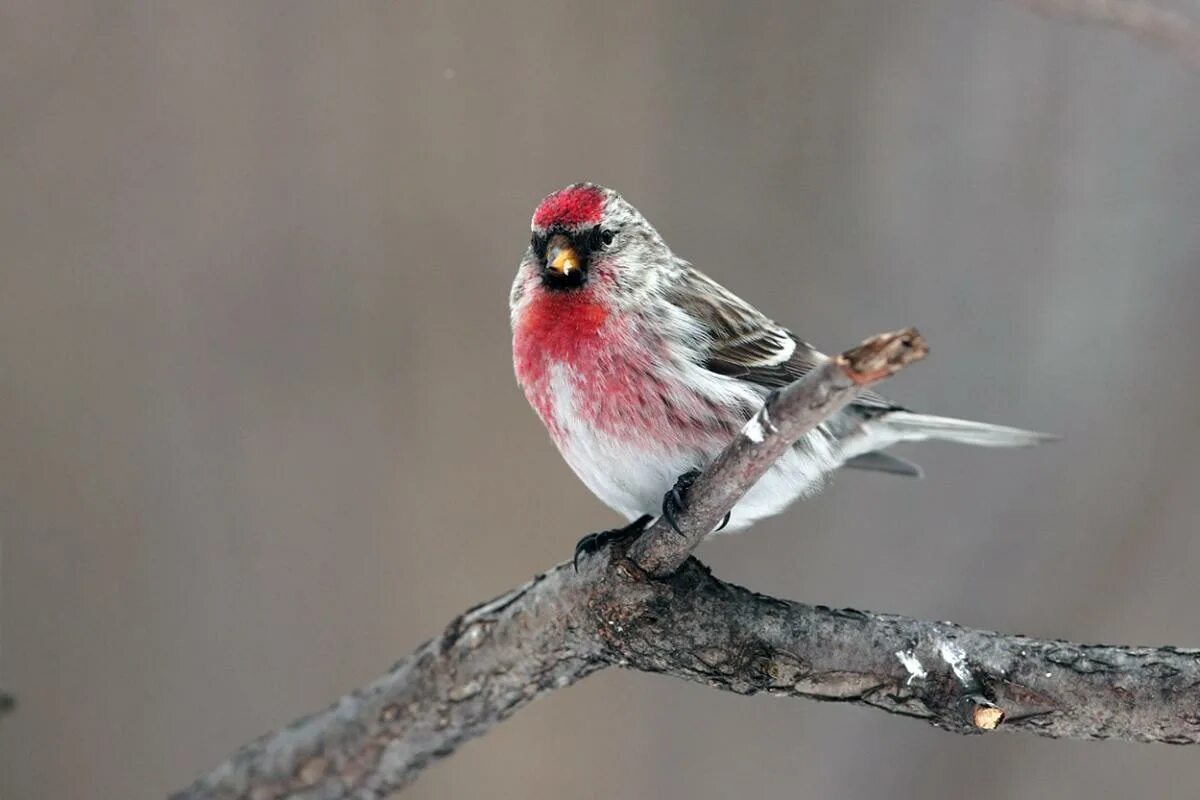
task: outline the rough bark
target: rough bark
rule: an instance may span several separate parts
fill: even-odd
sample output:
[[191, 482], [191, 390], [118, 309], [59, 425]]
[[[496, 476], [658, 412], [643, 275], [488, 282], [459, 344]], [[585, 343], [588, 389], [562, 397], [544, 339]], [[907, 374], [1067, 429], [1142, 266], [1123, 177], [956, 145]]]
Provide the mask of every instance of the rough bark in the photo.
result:
[[308, 798], [383, 797], [407, 784], [431, 761], [449, 754], [464, 740], [480, 735], [541, 694], [568, 685], [606, 665], [602, 643], [589, 619], [589, 586], [561, 566], [519, 588], [471, 609], [451, 622], [444, 632], [393, 666], [386, 675], [367, 686], [347, 694], [329, 708], [300, 719], [243, 747], [219, 768], [175, 796], [179, 798]]
[[738, 693], [768, 692], [777, 695], [849, 702], [926, 720], [940, 728], [961, 733], [975, 733], [998, 728], [1055, 737], [1192, 744], [1200, 740], [1200, 650], [1077, 644], [969, 629], [949, 622], [924, 621], [900, 616], [807, 605], [763, 596], [716, 579], [694, 558], [675, 574], [663, 579], [642, 578], [628, 561], [607, 572], [592, 600], [608, 660], [636, 669], [674, 675]]
[[960, 734], [1010, 728], [1052, 737], [1108, 738], [1190, 744], [1200, 740], [1200, 650], [1082, 645], [974, 630], [948, 623], [808, 605], [766, 597], [716, 579], [689, 553], [787, 446], [853, 397], [855, 391], [924, 356], [925, 344], [914, 330], [874, 337], [773, 396], [690, 489], [688, 506], [678, 517], [681, 534], [658, 524], [583, 561], [579, 572], [564, 563], [515, 590], [468, 611], [373, 684], [344, 696], [334, 705], [247, 745], [176, 798], [380, 798], [409, 783], [426, 765], [503, 720], [536, 697], [612, 665], [675, 676], [744, 695], [758, 692], [854, 703], [924, 720]]

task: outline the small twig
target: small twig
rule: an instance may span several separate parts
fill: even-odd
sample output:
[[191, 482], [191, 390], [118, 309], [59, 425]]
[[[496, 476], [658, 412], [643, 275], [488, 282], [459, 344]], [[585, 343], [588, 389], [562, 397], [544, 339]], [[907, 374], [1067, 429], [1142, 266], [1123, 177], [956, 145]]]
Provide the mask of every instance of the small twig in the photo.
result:
[[679, 534], [661, 519], [640, 536], [630, 549], [630, 558], [649, 574], [661, 576], [673, 572], [787, 449], [854, 398], [860, 389], [894, 374], [905, 366], [923, 358], [929, 349], [917, 330], [910, 328], [873, 337], [835, 358], [826, 360], [805, 377], [774, 393], [719, 456], [694, 480], [689, 491], [689, 514], [677, 520]]
[[1043, 16], [1073, 19], [1109, 26], [1124, 31], [1148, 42], [1179, 54], [1194, 67], [1200, 67], [1200, 23], [1179, 13], [1153, 4], [1131, 0], [1010, 0]]

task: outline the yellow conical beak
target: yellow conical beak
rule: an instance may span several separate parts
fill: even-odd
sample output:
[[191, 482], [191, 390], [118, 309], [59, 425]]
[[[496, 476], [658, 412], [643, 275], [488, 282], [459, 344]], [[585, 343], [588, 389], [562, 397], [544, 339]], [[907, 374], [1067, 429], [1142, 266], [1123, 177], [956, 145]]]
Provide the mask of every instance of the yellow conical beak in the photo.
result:
[[573, 247], [566, 241], [565, 237], [556, 236], [550, 243], [547, 249], [547, 269], [565, 277], [581, 269], [579, 257]]

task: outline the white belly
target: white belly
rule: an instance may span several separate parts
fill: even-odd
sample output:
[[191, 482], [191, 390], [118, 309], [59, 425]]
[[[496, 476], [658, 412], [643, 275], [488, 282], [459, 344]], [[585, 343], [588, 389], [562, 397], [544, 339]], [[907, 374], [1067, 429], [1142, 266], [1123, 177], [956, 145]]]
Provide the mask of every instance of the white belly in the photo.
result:
[[[606, 504], [631, 521], [645, 514], [659, 515], [664, 494], [670, 490], [679, 476], [693, 469], [702, 469], [720, 452], [724, 443], [714, 442], [711, 447], [691, 449], [650, 445], [609, 435], [586, 422], [575, 406], [575, 391], [569, 371], [557, 365], [551, 368], [550, 382], [556, 426], [562, 433], [555, 439], [566, 462], [587, 487]], [[735, 507], [723, 532], [731, 532], [745, 528], [757, 520], [778, 513], [795, 500], [817, 491], [828, 474], [844, 462], [835, 440], [822, 432], [814, 430], [800, 448], [791, 449], [774, 464]]]

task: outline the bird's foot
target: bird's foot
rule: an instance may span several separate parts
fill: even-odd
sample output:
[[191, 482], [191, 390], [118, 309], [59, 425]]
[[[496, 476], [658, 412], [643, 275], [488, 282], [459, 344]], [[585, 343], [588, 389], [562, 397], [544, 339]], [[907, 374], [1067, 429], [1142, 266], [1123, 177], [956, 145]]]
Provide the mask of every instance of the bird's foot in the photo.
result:
[[700, 470], [693, 469], [679, 476], [671, 490], [664, 495], [662, 507], [662, 516], [676, 533], [682, 535], [677, 522], [677, 516], [687, 508], [687, 493], [695, 481], [701, 474]]
[[646, 527], [654, 518], [650, 515], [644, 515], [624, 527], [589, 534], [580, 539], [576, 545], [573, 560], [573, 565], [577, 573], [580, 554], [589, 556], [617, 541], [627, 538], [632, 538], [644, 531]]
[[[687, 495], [695, 481], [702, 473], [694, 469], [679, 476], [671, 490], [664, 496], [662, 508], [662, 516], [674, 531], [678, 534], [683, 535], [677, 522], [677, 516], [687, 508]], [[730, 521], [731, 512], [727, 512], [713, 532], [721, 531]]]

